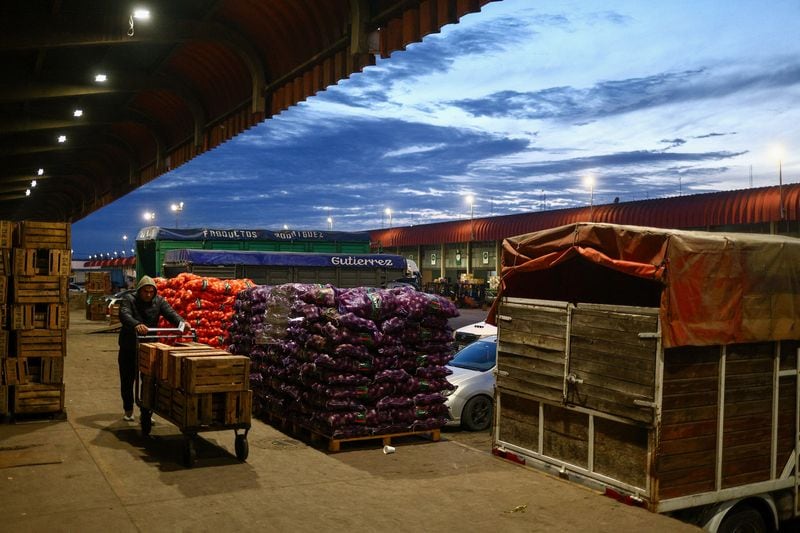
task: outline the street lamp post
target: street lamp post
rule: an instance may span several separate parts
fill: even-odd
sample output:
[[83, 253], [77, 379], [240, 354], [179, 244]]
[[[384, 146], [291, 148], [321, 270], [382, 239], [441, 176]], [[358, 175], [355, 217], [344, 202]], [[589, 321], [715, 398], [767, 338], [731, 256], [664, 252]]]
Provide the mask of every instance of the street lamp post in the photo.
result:
[[392, 226], [392, 211], [390, 208], [386, 208], [384, 212], [388, 217], [388, 227], [391, 228]]
[[172, 205], [170, 207], [171, 211], [175, 214], [175, 227], [178, 228], [179, 226], [178, 222], [179, 214], [183, 211], [184, 207], [184, 202], [180, 201], [182, 202], [170, 204]]
[[152, 212], [148, 211], [143, 214], [144, 221], [145, 220], [149, 222], [153, 222], [154, 221], [156, 216], [155, 212]]
[[329, 230], [333, 230], [333, 218], [329, 216], [327, 219]]

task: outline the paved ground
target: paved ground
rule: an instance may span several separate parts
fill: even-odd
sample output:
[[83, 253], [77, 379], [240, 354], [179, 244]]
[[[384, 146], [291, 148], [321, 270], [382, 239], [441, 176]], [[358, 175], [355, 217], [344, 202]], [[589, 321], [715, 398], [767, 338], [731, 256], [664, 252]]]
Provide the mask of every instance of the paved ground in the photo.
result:
[[[42, 464], [0, 468], [0, 531], [115, 531], [342, 531], [526, 531], [657, 532], [694, 530], [682, 523], [610, 500], [585, 488], [491, 457], [489, 435], [445, 431], [439, 444], [413, 440], [397, 446], [396, 454], [384, 455], [377, 444], [361, 446], [336, 454], [325, 453], [256, 420], [249, 435], [250, 455], [246, 464], [233, 458], [233, 432], [204, 433], [197, 467], [185, 470], [179, 463], [182, 437], [174, 426], [158, 418], [151, 438], [142, 438], [136, 424], [122, 422], [116, 367], [116, 336], [112, 334], [86, 334], [101, 325], [84, 321], [82, 311], [72, 312], [66, 371], [68, 420], [0, 425], [0, 454], [14, 454]], [[482, 318], [480, 311], [463, 315], [465, 321]]]

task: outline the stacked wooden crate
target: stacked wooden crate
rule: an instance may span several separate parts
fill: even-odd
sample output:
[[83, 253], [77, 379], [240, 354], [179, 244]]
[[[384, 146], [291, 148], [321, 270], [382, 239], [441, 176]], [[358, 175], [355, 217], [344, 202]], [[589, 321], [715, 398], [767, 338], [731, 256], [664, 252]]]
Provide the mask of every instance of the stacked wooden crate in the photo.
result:
[[[68, 282], [71, 260], [71, 229], [69, 223], [56, 223], [25, 221], [13, 224], [0, 221], [0, 239], [4, 276], [0, 277], [0, 295], [5, 303], [2, 324], [6, 327], [0, 336], [0, 351], [2, 363], [2, 378], [0, 394], [0, 414], [64, 414], [64, 359], [66, 355], [66, 330], [68, 326]], [[2, 243], [14, 243], [10, 249]], [[7, 240], [11, 231], [12, 241]]]
[[176, 347], [160, 343], [141, 343], [139, 353], [139, 367], [142, 382], [141, 391], [142, 406], [170, 420], [182, 429], [214, 426], [249, 425], [251, 418], [252, 392], [249, 388], [249, 357], [239, 356], [200, 343], [179, 343]]
[[110, 272], [90, 272], [87, 274], [86, 289], [87, 293], [86, 308], [86, 319], [94, 321], [105, 320], [107, 311], [107, 302], [105, 298], [111, 291], [111, 283]]

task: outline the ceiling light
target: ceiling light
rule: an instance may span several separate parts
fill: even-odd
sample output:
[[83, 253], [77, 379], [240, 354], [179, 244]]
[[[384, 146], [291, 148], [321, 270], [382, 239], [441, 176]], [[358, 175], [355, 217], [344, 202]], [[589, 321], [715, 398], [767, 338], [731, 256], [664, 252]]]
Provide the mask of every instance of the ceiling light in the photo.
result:
[[65, 143], [67, 139], [68, 138], [64, 135], [59, 135], [57, 139], [59, 143]]
[[137, 20], [142, 20], [142, 21], [150, 19], [150, 10], [143, 8], [138, 8], [133, 11], [133, 18]]
[[42, 176], [44, 174], [44, 170], [43, 168], [39, 168], [37, 172], [38, 177], [39, 176]]
[[80, 117], [84, 114], [83, 113], [82, 109], [75, 109], [73, 113], [73, 116], [76, 117]]
[[107, 75], [105, 74], [97, 74], [95, 77], [95, 82], [97, 82], [102, 83], [107, 81]]
[[37, 182], [35, 179], [31, 181], [31, 188], [35, 188], [37, 184]]
[[26, 193], [25, 191], [26, 197], [29, 196], [30, 196], [31, 192], [30, 189], [26, 189]]

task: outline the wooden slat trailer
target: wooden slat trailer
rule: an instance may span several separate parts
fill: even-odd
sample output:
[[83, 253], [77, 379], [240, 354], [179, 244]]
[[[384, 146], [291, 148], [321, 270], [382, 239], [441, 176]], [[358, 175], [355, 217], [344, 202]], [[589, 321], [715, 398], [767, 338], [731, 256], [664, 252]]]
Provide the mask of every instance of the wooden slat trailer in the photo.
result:
[[502, 284], [489, 320], [498, 325], [497, 389], [493, 449], [496, 455], [553, 471], [566, 478], [586, 482], [624, 500], [689, 521], [712, 531], [738, 524], [776, 527], [779, 522], [798, 515], [797, 431], [800, 414], [798, 399], [800, 331], [800, 239], [774, 236], [677, 231], [606, 224], [580, 223], [504, 240]]

